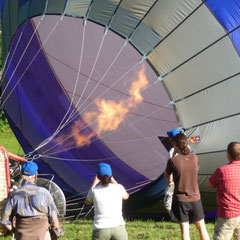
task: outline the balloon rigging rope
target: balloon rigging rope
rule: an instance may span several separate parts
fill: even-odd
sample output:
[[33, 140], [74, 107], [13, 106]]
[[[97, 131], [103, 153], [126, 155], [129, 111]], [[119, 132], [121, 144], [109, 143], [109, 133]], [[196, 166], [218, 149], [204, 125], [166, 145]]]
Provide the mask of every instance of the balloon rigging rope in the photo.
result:
[[[100, 84], [105, 77], [109, 71], [120, 55], [125, 46], [126, 45], [123, 45], [108, 68], [100, 79], [97, 83], [93, 89], [84, 101], [77, 109], [76, 112], [70, 117], [74, 117], [74, 115], [78, 114], [78, 112], [85, 103], [90, 97]], [[98, 98], [99, 97], [95, 98], [92, 102], [95, 102]]]
[[[35, 149], [35, 151], [44, 146], [55, 137], [57, 133], [70, 122], [70, 118], [76, 114], [78, 113], [76, 111], [73, 115], [73, 110], [72, 112], [67, 120], [65, 124], [62, 125], [62, 127], [60, 127], [62, 123], [68, 114], [72, 104], [74, 96], [75, 96], [76, 88], [78, 82], [80, 71], [80, 69], [79, 68], [77, 80], [75, 85], [74, 92], [73, 96], [71, 100], [71, 103], [68, 110], [63, 119], [59, 125], [56, 131], [52, 136], [47, 139]], [[83, 90], [80, 98], [79, 99], [80, 101], [82, 97], [88, 85], [90, 79], [94, 70], [96, 64], [102, 47], [103, 41], [105, 37], [106, 34], [104, 34], [102, 40], [98, 53], [96, 58], [90, 75], [85, 86], [84, 90]], [[98, 84], [99, 85], [102, 80], [111, 67], [110, 65], [108, 69], [106, 72], [105, 72]], [[119, 55], [122, 50], [124, 46], [120, 49], [120, 50], [118, 54], [114, 60], [115, 61]], [[99, 97], [101, 96], [113, 86], [117, 83], [115, 83], [107, 89], [104, 93], [99, 96]], [[80, 109], [83, 105], [89, 98], [90, 96], [88, 96], [88, 97], [84, 102], [79, 108]], [[89, 94], [92, 95], [95, 90], [97, 86], [96, 86], [92, 92]], [[81, 55], [82, 56], [83, 49], [82, 47]], [[91, 104], [87, 106], [87, 108], [91, 105], [92, 105], [93, 101]], [[71, 119], [71, 121], [74, 120], [75, 117]], [[21, 80], [22, 76], [17, 83]], [[43, 44], [40, 49], [42, 48], [44, 44]], [[85, 109], [80, 112], [82, 112], [86, 109], [85, 107]], [[85, 41], [82, 41], [82, 45], [83, 43]], [[91, 123], [87, 125], [87, 126], [91, 124]], [[77, 106], [79, 102], [79, 101], [78, 101]], [[30, 65], [32, 63], [31, 61]], [[112, 62], [111, 66], [113, 64]], [[78, 65], [81, 66], [81, 64]], [[121, 79], [120, 77], [119, 81]], [[4, 104], [6, 102], [5, 100]], [[36, 33], [36, 28], [35, 31]], [[82, 59], [81, 57], [79, 58]], [[85, 30], [85, 27], [84, 28]], [[24, 73], [25, 75], [25, 72]]]
[[[59, 20], [55, 25], [45, 40], [41, 45], [41, 46], [37, 52], [34, 56], [31, 61], [28, 65], [23, 73], [14, 86], [5, 100], [2, 104], [3, 107], [4, 105], [8, 99], [9, 97], [17, 86], [18, 84], [21, 80], [24, 75], [27, 71], [29, 67], [30, 67], [32, 63], [35, 59], [43, 47], [54, 31], [58, 25], [61, 19], [59, 19]], [[15, 74], [16, 68], [15, 70], [10, 79], [8, 80], [10, 81], [12, 79], [14, 72]], [[20, 61], [18, 63], [16, 69], [18, 66], [23, 56], [22, 54]], [[34, 31], [35, 34], [36, 30], [36, 28]], [[25, 53], [26, 51], [26, 47], [24, 52]], [[37, 26], [38, 28], [39, 24], [39, 22]], [[33, 35], [32, 36], [33, 38]], [[28, 45], [29, 47], [29, 44]]]
[[78, 159], [68, 158], [54, 157], [50, 155], [39, 154], [38, 156], [39, 158], [42, 157], [52, 159], [63, 161], [67, 161], [82, 162], [95, 162], [100, 161], [113, 160], [117, 158], [124, 157], [128, 154], [124, 154], [121, 156], [117, 157], [115, 156], [106, 158], [98, 159], [80, 159], [82, 160]]
[[[63, 143], [76, 134], [85, 129], [93, 123], [96, 122], [97, 119], [96, 119], [92, 121], [85, 126], [81, 128], [77, 131], [73, 133], [63, 140], [59, 142], [52, 147], [47, 149], [47, 150], [42, 153], [45, 154], [51, 150], [52, 149]], [[138, 120], [130, 124], [127, 124], [130, 126], [137, 123], [140, 120], [144, 119], [156, 112], [160, 109], [162, 109], [169, 106], [169, 104], [165, 105], [167, 106], [162, 106], [160, 107], [156, 110], [147, 115], [142, 117], [138, 119]], [[121, 130], [126, 127], [121, 127], [123, 128], [120, 128], [111, 132], [110, 133], [105, 135], [104, 137], [111, 135], [116, 132], [120, 131]], [[139, 91], [139, 93], [143, 92], [145, 90], [154, 84], [156, 84], [153, 82], [149, 84], [147, 84], [149, 85]], [[121, 105], [123, 104], [134, 96], [130, 96], [124, 101], [119, 105]], [[129, 70], [125, 75], [129, 72], [139, 64], [139, 62]], [[92, 141], [90, 142], [93, 142], [97, 140], [104, 138], [102, 137], [97, 138], [99, 139], [95, 139]], [[72, 149], [73, 148], [70, 148], [62, 151], [60, 151], [60, 152], [64, 152], [64, 151]], [[80, 144], [78, 147], [85, 145], [86, 144]], [[58, 152], [56, 152], [54, 153], [60, 153]], [[74, 148], [76, 147], [72, 147]]]
[[[97, 119], [96, 119], [92, 121], [85, 126], [81, 128], [77, 131], [72, 134], [68, 137], [64, 139], [65, 140], [59, 142], [52, 147], [48, 149], [46, 151], [45, 150], [43, 154], [47, 153], [49, 151], [59, 145], [67, 140], [71, 137], [75, 135], [75, 134], [80, 132], [81, 131], [85, 129], [93, 123], [96, 122]], [[117, 83], [119, 81], [126, 75], [136, 67], [139, 63], [139, 62], [137, 63], [130, 69], [117, 80], [113, 85]], [[99, 97], [105, 94], [107, 91], [108, 90], [110, 89], [110, 87], [102, 93]], [[71, 119], [71, 121], [75, 118], [77, 117], [75, 115], [75, 117]], [[128, 97], [127, 101], [129, 99]], [[66, 126], [65, 124], [64, 128]], [[122, 103], [123, 104], [125, 101]]]
[[79, 80], [80, 72], [82, 64], [83, 48], [84, 47], [85, 35], [86, 24], [84, 24], [83, 30], [82, 43], [81, 48], [81, 52], [78, 67], [77, 77], [76, 80], [73, 93], [69, 107], [66, 113], [55, 131], [51, 136], [46, 139], [41, 143], [39, 145], [35, 150], [36, 151], [41, 148], [47, 144], [61, 131], [62, 127], [62, 125], [70, 110], [71, 110], [71, 106], [72, 106], [75, 94]]
[[[73, 198], [80, 195], [84, 193], [79, 193], [70, 197], [75, 199], [67, 200], [68, 204], [70, 202], [74, 202], [78, 204], [83, 204], [82, 207], [73, 209], [68, 209], [65, 211], [75, 211], [80, 210], [77, 216], [75, 215], [74, 215], [70, 217], [75, 217], [75, 221], [76, 220], [81, 216], [85, 214], [87, 214], [83, 217], [86, 218], [88, 216], [94, 207], [94, 205], [93, 204], [88, 212], [83, 212], [84, 208], [86, 207], [85, 202], [86, 197], [85, 196], [80, 198]], [[147, 185], [153, 181], [151, 180], [146, 180], [143, 184], [141, 181], [139, 185], [138, 183], [137, 185], [130, 188], [126, 189], [127, 192], [134, 189], [136, 189], [136, 190], [132, 192], [131, 193], [131, 194], [139, 191], [140, 190], [135, 188], [137, 188], [142, 187], [146, 185]], [[83, 192], [85, 193], [89, 192], [87, 191]]]
[[93, 209], [94, 208], [94, 204], [86, 214], [84, 217], [85, 218], [88, 216]]
[[[75, 107], [77, 107], [83, 96], [83, 95], [85, 92], [89, 84], [90, 81], [90, 77], [91, 78], [96, 66], [96, 64], [98, 60], [100, 53], [101, 52], [104, 41], [106, 34], [107, 33], [105, 33], [102, 38], [99, 49], [98, 48], [98, 52], [97, 54], [92, 68], [89, 76], [82, 92], [80, 97], [79, 98], [78, 102], [76, 103]], [[70, 115], [69, 117], [70, 119], [72, 115], [74, 111], [74, 110], [73, 110]], [[80, 74], [80, 71], [79, 72]]]
[[[101, 96], [113, 86], [117, 83], [115, 82], [112, 86], [108, 87], [108, 88], [104, 93], [99, 96], [100, 97]], [[88, 124], [88, 125], [78, 131], [82, 131], [81, 130], [86, 128], [88, 126], [96, 120], [93, 121], [89, 123]], [[93, 104], [93, 103], [93, 102], [89, 104], [91, 105], [89, 105], [78, 114], [80, 114], [88, 107]], [[73, 120], [77, 117], [75, 115], [75, 117], [70, 120], [72, 121]], [[71, 121], [68, 122], [63, 126], [67, 126], [65, 125], [67, 124]], [[220, 41], [224, 36], [219, 39]], [[75, 134], [71, 135], [70, 137], [74, 135]], [[200, 53], [203, 51], [198, 52]], [[56, 146], [55, 144], [54, 148]], [[217, 42], [216, 40], [215, 43]], [[49, 149], [50, 150], [53, 148]], [[45, 152], [46, 153], [48, 150]], [[227, 36], [226, 34], [225, 36]], [[138, 62], [137, 64], [139, 64]], [[61, 141], [60, 143], [62, 143]]]
[[[108, 88], [101, 94], [97, 97], [96, 97], [94, 101], [93, 101], [78, 113], [80, 115], [92, 105], [93, 105], [95, 100], [101, 97], [106, 93], [121, 80], [130, 72], [136, 68], [140, 63], [141, 62], [138, 62], [125, 73], [116, 81], [110, 86], [108, 86]], [[72, 118], [72, 119], [64, 125], [66, 126], [69, 122], [73, 121], [77, 116], [78, 118], [78, 115], [77, 115], [73, 117]], [[97, 121], [95, 120], [91, 122], [87, 125], [87, 126], [93, 122]], [[130, 97], [132, 97], [131, 95]]]
[[[11, 55], [10, 61], [9, 58], [8, 60], [11, 51], [11, 49], [8, 53], [6, 60], [5, 59], [4, 65], [1, 71], [1, 80], [2, 78], [1, 87], [3, 84], [3, 80], [5, 77], [11, 63], [13, 58], [15, 55], [16, 50], [18, 47], [20, 41], [22, 37], [24, 30], [25, 30], [26, 22], [25, 22], [20, 34], [20, 35], [13, 51]], [[7, 88], [10, 82], [9, 80], [5, 87], [5, 89]], [[7, 68], [5, 67], [7, 66]], [[4, 76], [3, 74], [4, 72]], [[5, 69], [6, 68], [6, 71]]]
[[[83, 200], [87, 197], [84, 196], [84, 197], [77, 198], [68, 200], [67, 198], [66, 203], [71, 204], [69, 203], [76, 201]], [[80, 195], [80, 193], [77, 194], [71, 197], [73, 198], [75, 196]], [[88, 191], [84, 192], [87, 193], [87, 192]]]
[[[14, 68], [14, 70], [1, 96], [0, 97], [1, 100], [5, 92], [10, 83], [10, 82], [16, 71], [31, 42], [40, 24], [43, 20], [45, 16], [48, 3], [48, 0], [47, 0], [45, 6], [44, 12], [40, 20], [35, 28], [33, 33], [23, 53], [22, 53], [21, 57], [18, 61], [17, 65]], [[59, 22], [60, 21], [62, 20], [65, 15], [67, 6], [68, 6], [68, 0], [64, 10], [64, 11], [56, 25], [55, 25], [53, 29], [48, 36], [45, 42], [43, 43], [38, 51], [35, 55], [30, 63], [20, 78], [15, 84], [13, 88], [5, 100], [1, 105], [2, 108], [8, 99], [18, 84], [19, 83], [26, 72], [44, 45], [51, 35], [52, 33], [55, 29]], [[18, 41], [16, 45], [18, 45], [24, 29], [25, 29], [26, 23], [25, 21], [24, 26]], [[17, 46], [16, 46], [13, 55], [12, 53], [11, 61], [17, 48]], [[5, 64], [7, 61], [6, 59]], [[8, 67], [10, 64], [9, 62]], [[9, 57], [9, 54], [8, 55]]]
[[[81, 197], [77, 197], [79, 196], [83, 196], [82, 195], [87, 193], [89, 191], [83, 191], [85, 192], [78, 193], [72, 196], [67, 199], [66, 200], [67, 206], [73, 205], [70, 203], [76, 203], [77, 200], [77, 203], [81, 203], [85, 201], [86, 197], [85, 196]], [[150, 179], [146, 180], [136, 183], [135, 186], [131, 187], [127, 189], [125, 190], [127, 191], [131, 191], [129, 190], [135, 189], [141, 186], [149, 184], [149, 183], [153, 181], [152, 180], [148, 180]], [[139, 190], [135, 190], [135, 192], [137, 191]], [[131, 193], [133, 193], [132, 191]]]
[[[83, 203], [85, 202], [86, 196], [80, 197], [78, 196], [82, 196], [84, 194], [88, 193], [88, 191], [83, 191], [85, 192], [78, 193], [66, 199], [67, 206], [71, 206], [76, 203], [76, 204]], [[138, 188], [142, 186], [146, 185], [150, 183], [155, 180], [144, 180], [146, 181], [142, 181], [135, 184], [135, 186], [130, 187], [126, 189], [126, 191], [130, 191], [130, 190], [136, 189], [136, 190], [132, 192], [131, 193], [131, 194], [140, 190], [135, 188]], [[78, 208], [82, 211], [83, 206], [82, 208]], [[81, 215], [81, 212], [80, 213]]]
[[[122, 131], [126, 126], [123, 126], [123, 127], [110, 132], [105, 135], [98, 138], [92, 140], [91, 143], [92, 143], [99, 140], [112, 135], [116, 133], [117, 132]], [[164, 107], [161, 107], [147, 115], [143, 117], [139, 118], [135, 122], [131, 122], [133, 123], [126, 125], [129, 126], [131, 126], [138, 123], [139, 122], [148, 117], [148, 116], [153, 114], [159, 110], [160, 110]], [[73, 149], [84, 146], [84, 144], [80, 144], [82, 145], [79, 145], [69, 148], [62, 150], [61, 151], [53, 152], [47, 155], [47, 156], [55, 154], [60, 153]], [[157, 137], [155, 136], [154, 136], [152, 137]], [[45, 151], [44, 154], [46, 153]], [[48, 150], [50, 150], [49, 148]]]
[[[84, 203], [81, 209], [80, 210], [80, 211], [75, 220], [77, 220], [80, 216], [81, 214], [82, 216], [82, 212], [85, 206], [85, 203]], [[93, 206], [90, 208], [90, 212], [91, 211]]]
[[[77, 112], [81, 107], [89, 98], [95, 90], [99, 85], [100, 83], [104, 78], [114, 63], [116, 61], [125, 45], [121, 48], [111, 64], [104, 74], [101, 78], [97, 85], [95, 87], [81, 106], [76, 110], [73, 110], [67, 120], [66, 120], [64, 124], [63, 122], [69, 112], [72, 105], [76, 90], [77, 84], [79, 81], [79, 77], [81, 69], [82, 54], [83, 52], [84, 41], [83, 41], [82, 42], [82, 48], [80, 62], [78, 72], [78, 74], [74, 90], [73, 95], [71, 99], [71, 103], [68, 110], [63, 119], [59, 125], [56, 131], [48, 138], [35, 149], [35, 151], [36, 151], [44, 146], [50, 142], [66, 125], [70, 122], [72, 117], [77, 114], [79, 113]], [[83, 95], [91, 78], [92, 74], [94, 70], [101, 51], [102, 47], [107, 31], [105, 31], [96, 57], [95, 60], [92, 70], [89, 76], [86, 84], [84, 90], [83, 90], [80, 98], [75, 106], [76, 107], [79, 103], [80, 102]], [[84, 35], [85, 37], [85, 23], [84, 25]], [[83, 40], [84, 40], [84, 36], [83, 38]], [[97, 99], [96, 97], [95, 101]]]
[[[14, 69], [14, 70], [9, 80], [0, 97], [1, 100], [3, 96], [6, 91], [7, 87], [9, 86], [10, 82], [13, 77], [15, 73], [18, 68], [18, 67], [26, 52], [36, 32], [39, 26], [42, 21], [42, 20], [45, 17], [41, 18], [36, 27], [34, 30], [34, 31], [29, 41], [28, 42], [27, 46], [25, 47], [24, 51], [21, 56], [15, 68]], [[19, 79], [15, 84], [14, 86], [8, 95], [5, 100], [2, 104], [2, 108], [3, 107], [5, 103], [8, 99], [11, 94], [14, 90], [22, 78], [23, 75], [24, 75], [28, 68], [24, 71], [24, 72], [22, 76]]]
[[[95, 60], [94, 67], [92, 69], [90, 76], [89, 76], [87, 84], [86, 84], [84, 89], [81, 95], [80, 100], [82, 96], [86, 89], [90, 78], [92, 74], [97, 61], [97, 59], [99, 55], [102, 45], [103, 41], [102, 40], [101, 46], [98, 52], [97, 58]], [[23, 75], [22, 75], [18, 82], [17, 82], [15, 86], [11, 92], [8, 96], [7, 98], [10, 97], [9, 96], [12, 92], [21, 79]], [[69, 120], [70, 118], [69, 119], [68, 119], [66, 124], [63, 124], [63, 127], [59, 129], [59, 131], [58, 132], [70, 122], [70, 120]], [[99, 96], [102, 96], [107, 91], [112, 87], [110, 87], [101, 95]], [[46, 41], [45, 41], [41, 47], [39, 51], [40, 51], [43, 46], [44, 45]], [[54, 30], [59, 22], [55, 25], [55, 26], [53, 30]], [[37, 26], [34, 32], [35, 33], [37, 28], [39, 27]], [[6, 101], [8, 99], [6, 99], [3, 104], [3, 106]], [[86, 107], [88, 107], [93, 104], [91, 102], [91, 104]], [[70, 117], [72, 116], [71, 115], [74, 116], [72, 114], [73, 112], [70, 114]], [[88, 127], [92, 122], [87, 125]], [[71, 121], [75, 118], [75, 117], [71, 119]], [[37, 150], [41, 147], [39, 147], [35, 150]], [[14, 74], [16, 70], [17, 69], [15, 69], [14, 73], [12, 74]], [[85, 109], [80, 112], [82, 112], [86, 109], [85, 107]], [[28, 67], [31, 65], [32, 61]], [[78, 71], [78, 75], [79, 73], [81, 71]], [[71, 104], [72, 102], [74, 100], [71, 100]], [[16, 68], [18, 67], [19, 64], [18, 64]], [[37, 52], [36, 56], [39, 52]], [[25, 72], [22, 74], [25, 74], [26, 70]], [[86, 99], [84, 103], [85, 103], [87, 99]], [[36, 58], [34, 56], [34, 59], [33, 60]], [[13, 75], [10, 77], [12, 78]], [[83, 129], [78, 130], [80, 131]], [[41, 143], [40, 146], [42, 147]], [[52, 30], [51, 34], [53, 32]], [[28, 47], [27, 45], [26, 49]], [[21, 61], [21, 60], [22, 59], [18, 60]], [[75, 87], [77, 85], [76, 83]], [[67, 115], [66, 113], [65, 117]], [[56, 146], [55, 144], [54, 148]], [[92, 94], [93, 90], [91, 93]], [[74, 93], [73, 96], [74, 98]], [[83, 104], [80, 106], [81, 107]], [[113, 85], [115, 85], [114, 83]], [[104, 40], [104, 37], [103, 38]]]
[[[73, 103], [73, 99], [74, 99], [76, 93], [78, 82], [79, 84], [79, 79], [82, 65], [83, 51], [84, 50], [85, 36], [86, 25], [84, 22], [84, 26], [82, 39], [81, 52], [79, 64], [77, 75], [76, 84], [75, 82], [74, 90], [72, 95], [73, 95], [71, 99], [71, 103], [69, 107], [68, 112], [69, 112]], [[70, 115], [71, 117], [72, 112]], [[66, 113], [65, 117], [67, 115]]]
[[[53, 29], [50, 33], [45, 41], [42, 45], [38, 52], [36, 54], [31, 62], [28, 66], [27, 68], [18, 81], [15, 86], [10, 93], [7, 98], [9, 97], [9, 96], [15, 88], [16, 86], [22, 78], [26, 71], [29, 67], [40, 51], [53, 32], [57, 26], [59, 22], [59, 20]], [[105, 38], [105, 34], [104, 34], [96, 59], [87, 83], [81, 95], [80, 100], [83, 95], [86, 89], [92, 74], [99, 56], [101, 48], [102, 48], [103, 39]], [[32, 39], [32, 38], [36, 31], [41, 21], [40, 20], [36, 28], [35, 29], [33, 34], [23, 54], [16, 67], [17, 68], [22, 58], [26, 51], [26, 50], [30, 43]], [[122, 77], [126, 75], [129, 71], [121, 77], [120, 78], [120, 79], [111, 86], [102, 94], [99, 97], [106, 93], [106, 92], [120, 80], [122, 79]], [[50, 141], [45, 141], [47, 142], [42, 142], [45, 144], [40, 144], [39, 147], [36, 148], [35, 151], [39, 149], [41, 147], [49, 142]], [[102, 80], [111, 67], [112, 66], [110, 66], [101, 79]], [[117, 56], [114, 60], [116, 60], [123, 48], [122, 46]], [[65, 124], [64, 123], [62, 128], [59, 128], [58, 126], [58, 132], [65, 126], [67, 125]], [[93, 121], [83, 128], [78, 131], [80, 131], [90, 125]], [[61, 123], [63, 122], [69, 111], [69, 109], [62, 122]], [[78, 80], [76, 82], [74, 92], [76, 88], [76, 87]], [[16, 69], [15, 70], [11, 77], [12, 79], [13, 74], [15, 73]], [[78, 71], [78, 76], [77, 80], [79, 77], [79, 72], [81, 71]], [[70, 117], [67, 121], [67, 123], [71, 122], [69, 121]], [[137, 63], [134, 67], [138, 65], [140, 63]], [[71, 105], [73, 101], [73, 98], [71, 100]], [[91, 102], [91, 104], [86, 107], [88, 107], [93, 104]], [[90, 93], [92, 94], [93, 92], [96, 88]], [[80, 112], [82, 112], [86, 109], [85, 107], [85, 109]], [[75, 118], [74, 116], [71, 121]], [[73, 112], [69, 115], [71, 116]], [[73, 94], [73, 97], [74, 97], [75, 94]], [[7, 99], [6, 99], [4, 103], [3, 104], [5, 103]], [[84, 103], [85, 103], [87, 99], [86, 99]], [[8, 81], [10, 82], [11, 79]], [[59, 127], [61, 125], [60, 123]], [[54, 137], [56, 134], [54, 135], [53, 133]], [[54, 148], [56, 146], [55, 144]], [[48, 149], [51, 150], [51, 149], [52, 148]], [[81, 54], [82, 56], [82, 51]], [[81, 107], [83, 104], [80, 106]], [[45, 152], [46, 153], [48, 150]]]
[[[50, 150], [64, 142], [77, 133], [85, 129], [93, 123], [96, 122], [96, 119], [92, 121], [82, 128], [79, 129], [79, 131], [75, 132], [67, 138], [64, 140], [58, 143], [52, 147], [48, 149], [44, 152], [44, 154]], [[96, 98], [98, 98], [102, 96], [113, 86], [118, 82], [126, 75], [136, 67], [139, 63], [136, 64], [128, 71], [119, 78], [113, 85], [109, 87], [101, 94]], [[72, 121], [77, 117], [79, 116], [77, 115], [63, 125], [61, 128], [62, 129], [68, 124]], [[95, 102], [92, 102], [79, 113], [80, 114], [85, 110], [91, 105]]]

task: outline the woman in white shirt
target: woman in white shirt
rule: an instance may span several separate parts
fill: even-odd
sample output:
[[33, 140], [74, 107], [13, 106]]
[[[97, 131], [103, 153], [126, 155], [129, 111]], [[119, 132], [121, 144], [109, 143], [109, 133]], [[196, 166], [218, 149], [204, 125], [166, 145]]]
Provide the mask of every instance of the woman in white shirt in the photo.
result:
[[127, 240], [128, 236], [127, 232], [125, 228], [125, 222], [122, 215], [122, 200], [125, 200], [129, 198], [129, 195], [126, 191], [124, 187], [116, 182], [112, 175], [111, 165], [104, 163], [100, 163], [98, 166], [98, 172], [93, 181], [91, 188], [88, 193], [85, 203], [89, 205], [89, 204], [94, 204], [94, 220], [93, 233], [92, 240]]

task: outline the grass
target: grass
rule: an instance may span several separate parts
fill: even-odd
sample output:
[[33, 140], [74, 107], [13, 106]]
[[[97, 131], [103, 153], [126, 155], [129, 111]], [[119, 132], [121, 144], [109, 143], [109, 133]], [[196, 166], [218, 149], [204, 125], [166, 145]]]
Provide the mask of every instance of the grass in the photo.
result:
[[7, 151], [20, 155], [24, 155], [24, 153], [20, 145], [14, 135], [10, 128], [6, 128], [3, 132], [0, 133], [0, 144], [4, 146], [7, 150]]
[[[159, 240], [163, 239], [164, 240], [168, 239], [173, 240], [177, 240], [181, 239], [180, 230], [178, 224], [170, 222], [166, 222], [144, 221], [137, 220], [133, 221], [126, 221], [126, 227], [128, 234], [130, 240]], [[92, 233], [92, 220], [80, 220], [76, 222], [67, 222], [63, 223], [65, 230], [65, 235], [60, 239], [65, 240], [90, 240]], [[190, 228], [191, 240], [198, 240], [199, 238], [198, 232], [195, 225], [191, 224]], [[210, 223], [206, 225], [210, 238], [212, 238], [214, 226], [214, 224]], [[12, 238], [9, 236], [0, 238], [4, 240], [9, 240]]]

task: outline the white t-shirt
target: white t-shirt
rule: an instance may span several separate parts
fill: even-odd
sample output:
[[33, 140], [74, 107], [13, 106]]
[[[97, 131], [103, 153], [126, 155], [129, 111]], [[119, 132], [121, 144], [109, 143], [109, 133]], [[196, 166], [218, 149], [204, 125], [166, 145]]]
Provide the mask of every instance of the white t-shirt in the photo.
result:
[[124, 197], [125, 197], [127, 193], [125, 189], [122, 185], [118, 184], [109, 184], [108, 187], [104, 187], [100, 185], [90, 189], [87, 196], [87, 200], [94, 203], [94, 229], [103, 229], [115, 227], [123, 225], [125, 225], [125, 222], [122, 215], [122, 201]]
[[[169, 159], [173, 157], [174, 151], [175, 149], [172, 147], [169, 151], [168, 155], [169, 153]], [[177, 154], [177, 153], [176, 152], [176, 154]]]
[[[174, 152], [175, 150], [173, 146], [169, 151], [168, 155], [169, 159], [173, 157], [173, 153], [174, 155], [175, 156], [179, 154], [176, 152], [175, 151], [175, 155]], [[193, 153], [193, 151], [191, 151], [191, 149], [189, 145], [188, 144], [188, 148], [189, 148], [191, 152], [189, 153]]]

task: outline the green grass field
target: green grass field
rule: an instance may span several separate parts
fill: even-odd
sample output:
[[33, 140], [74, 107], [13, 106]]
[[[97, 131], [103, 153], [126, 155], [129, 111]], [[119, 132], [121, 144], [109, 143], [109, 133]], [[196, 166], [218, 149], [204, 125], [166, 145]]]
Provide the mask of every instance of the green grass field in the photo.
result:
[[[144, 221], [140, 221], [136, 220], [136, 221], [126, 221], [126, 227], [128, 234], [130, 240], [141, 240], [139, 239], [148, 240], [177, 240], [181, 239], [180, 230], [178, 224], [167, 222]], [[76, 222], [67, 222], [63, 223], [65, 231], [65, 235], [60, 239], [65, 240], [91, 240], [92, 230], [92, 220], [80, 220]], [[191, 224], [190, 230], [191, 238], [193, 240], [198, 240], [199, 236], [195, 226]], [[212, 224], [207, 224], [207, 229], [211, 239], [212, 238], [214, 225]], [[7, 240], [11, 240], [11, 235], [6, 237], [0, 237], [0, 239]]]
[[12, 132], [10, 128], [6, 128], [3, 132], [0, 132], [0, 144], [4, 146], [7, 150], [7, 151], [20, 155], [24, 155], [24, 153], [20, 145]]
[[[126, 226], [129, 236], [129, 240], [134, 240], [145, 239], [154, 240], [167, 239], [174, 240], [181, 239], [180, 230], [178, 224], [170, 222], [156, 221], [139, 221], [141, 220], [130, 221], [126, 220]], [[92, 232], [92, 220], [80, 220], [75, 222], [62, 222], [65, 230], [65, 235], [60, 239], [65, 240], [90, 240]], [[20, 146], [10, 129], [7, 128], [5, 131], [0, 133], [0, 144], [4, 146], [8, 151], [18, 154], [23, 155], [23, 151]], [[191, 225], [190, 231], [191, 235], [191, 239], [199, 239], [199, 235], [195, 226]], [[210, 238], [213, 234], [214, 223], [208, 223], [207, 228], [210, 236]], [[2, 237], [0, 239], [10, 240], [11, 236]]]
[[[170, 222], [166, 222], [144, 221], [139, 221], [126, 221], [126, 227], [129, 236], [129, 240], [149, 239], [150, 240], [170, 239], [174, 240], [181, 239], [180, 230], [178, 224]], [[92, 221], [88, 220], [82, 220], [75, 223], [64, 224], [66, 231], [66, 235], [62, 239], [68, 240], [72, 239], [73, 240], [81, 239], [82, 240], [87, 240], [91, 239], [92, 227]], [[191, 225], [190, 231], [191, 233], [191, 239], [196, 239], [194, 240], [200, 239], [195, 225]], [[214, 225], [212, 224], [207, 224], [207, 228], [210, 236], [213, 236], [213, 231]]]

